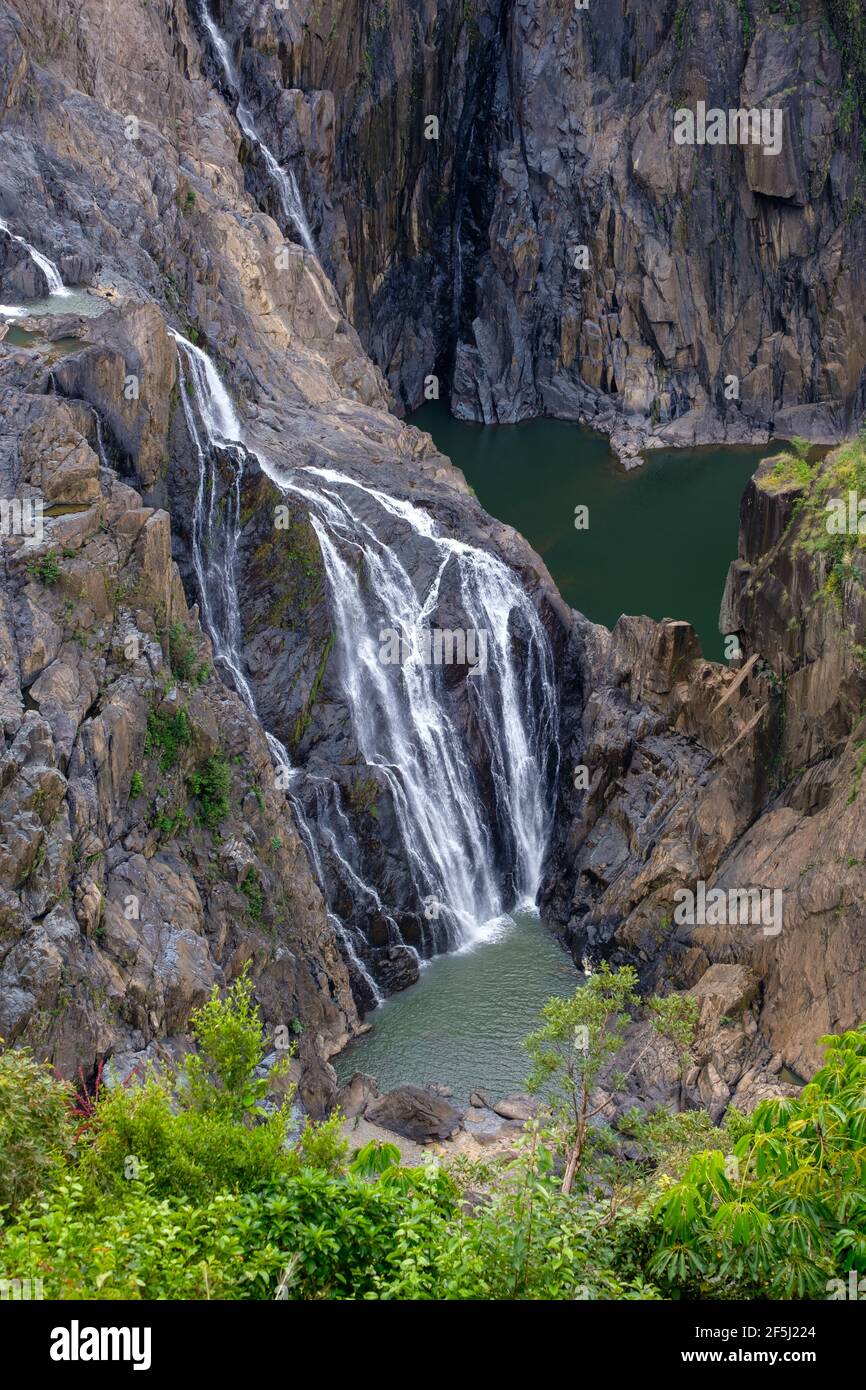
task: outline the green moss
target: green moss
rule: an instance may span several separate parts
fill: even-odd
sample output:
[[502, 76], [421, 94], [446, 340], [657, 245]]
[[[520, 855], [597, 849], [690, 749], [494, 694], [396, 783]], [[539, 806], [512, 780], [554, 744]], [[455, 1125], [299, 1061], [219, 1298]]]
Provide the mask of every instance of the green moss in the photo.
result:
[[317, 670], [307, 699], [303, 707], [299, 712], [292, 729], [291, 740], [292, 747], [296, 748], [302, 740], [311, 721], [312, 713], [321, 685], [329, 656], [334, 644], [334, 635], [330, 634], [325, 643]]

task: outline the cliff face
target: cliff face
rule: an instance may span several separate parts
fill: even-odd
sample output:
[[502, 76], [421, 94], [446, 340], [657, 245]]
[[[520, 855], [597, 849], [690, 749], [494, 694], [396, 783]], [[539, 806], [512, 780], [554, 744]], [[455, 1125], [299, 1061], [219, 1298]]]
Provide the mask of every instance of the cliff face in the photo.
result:
[[[303, 183], [342, 300], [400, 402], [419, 405], [427, 373], [439, 374], [457, 415], [505, 423], [545, 413], [590, 420], [611, 433], [623, 457], [660, 444], [802, 435], [829, 442], [843, 437], [862, 410], [866, 339], [858, 307], [866, 291], [859, 103], [864, 87], [862, 36], [842, 5], [810, 0], [798, 5], [671, 0], [654, 7], [596, 0], [584, 11], [567, 0], [474, 0], [437, 7], [422, 3], [366, 5], [330, 0], [279, 10], [251, 1], [217, 5], [234, 40], [243, 46], [246, 89]], [[673, 113], [701, 102], [708, 108], [757, 108], [781, 111], [782, 141], [776, 156], [755, 145], [676, 145]], [[425, 139], [425, 118], [439, 121], [438, 139]]]
[[[612, 408], [654, 414], [681, 438], [779, 428], [832, 435], [856, 409], [862, 365], [860, 218], [842, 209], [855, 177], [851, 138], [838, 129], [839, 56], [815, 6], [782, 30], [778, 17], [714, 11], [697, 4], [648, 16], [599, 0], [590, 30], [580, 12], [503, 7], [213, 6], [239, 62], [244, 100], [303, 189], [333, 286], [279, 207], [259, 150], [240, 132], [196, 3], [35, 0], [26, 8], [0, 0], [0, 216], [91, 294], [67, 314], [21, 319], [0, 345], [0, 496], [50, 502], [41, 543], [3, 537], [0, 597], [0, 1035], [33, 1045], [68, 1072], [112, 1054], [125, 1062], [185, 1044], [190, 1010], [249, 959], [268, 1026], [301, 1027], [302, 1096], [318, 1110], [334, 1095], [326, 1058], [354, 1030], [369, 995], [314, 882], [288, 802], [275, 783], [263, 725], [285, 742], [304, 778], [298, 807], [314, 820], [324, 779], [353, 823], [362, 877], [397, 905], [396, 929], [349, 894], [333, 907], [363, 933], [365, 961], [388, 990], [410, 980], [423, 927], [395, 831], [395, 805], [353, 734], [316, 529], [300, 496], [291, 501], [286, 545], [274, 543], [275, 478], [309, 463], [349, 473], [510, 567], [533, 602], [556, 662], [563, 751], [562, 799], [544, 902], [576, 950], [638, 960], [648, 981], [705, 989], [741, 1020], [720, 1042], [712, 1007], [696, 1093], [714, 1104], [776, 1084], [781, 1060], [807, 1071], [818, 1033], [854, 1022], [862, 995], [860, 799], [863, 607], [854, 554], [815, 547], [812, 475], [768, 469], [746, 493], [740, 553], [727, 584], [725, 630], [741, 634], [745, 665], [739, 674], [703, 661], [687, 625], [625, 618], [611, 636], [567, 612], [540, 560], [514, 532], [488, 518], [432, 442], [391, 413], [392, 392], [414, 404], [429, 371], [451, 380], [462, 413], [512, 420], [545, 408], [615, 424]], [[201, 477], [169, 325], [208, 348], [238, 408], [251, 449], [240, 480], [227, 450], [213, 479], [215, 511], [239, 504], [238, 579], [242, 652], [259, 719], [216, 670], [194, 606], [193, 517]], [[670, 96], [723, 101], [741, 91], [787, 102], [794, 145], [772, 171], [730, 149], [665, 151]], [[698, 880], [784, 890], [786, 922], [779, 938], [671, 924], [672, 892]], [[465, 668], [450, 674], [444, 698], [490, 805], [497, 793]], [[45, 292], [46, 278], [18, 241], [0, 233], [0, 301]], [[410, 580], [429, 580], [430, 557], [396, 515], [376, 543], [399, 552]], [[740, 359], [744, 392], [722, 426], [718, 384]], [[461, 595], [444, 587], [442, 615], [460, 627]], [[576, 276], [569, 252], [575, 240], [591, 248], [589, 269]], [[439, 140], [425, 141], [422, 115], [439, 112]], [[585, 796], [570, 778], [578, 763], [592, 772]]]
[[[722, 610], [722, 631], [738, 635], [743, 657], [730, 669], [705, 661], [688, 624], [622, 618], [611, 636], [603, 628], [586, 631], [587, 682], [593, 689], [569, 761], [588, 766], [591, 782], [586, 794], [566, 787], [567, 807], [547, 894], [549, 909], [561, 919], [578, 960], [585, 950], [638, 963], [646, 981], [692, 987], [710, 965], [739, 964], [757, 984], [748, 1027], [732, 1024], [708, 1050], [700, 1092], [728, 1098], [763, 1065], [776, 1074], [783, 1063], [806, 1076], [818, 1061], [817, 1036], [853, 1026], [860, 1019], [866, 975], [863, 914], [866, 850], [862, 779], [866, 685], [863, 656], [865, 626], [862, 537], [827, 533], [827, 501], [864, 485], [863, 442], [845, 446], [814, 467], [784, 456], [763, 464], [745, 492], [741, 508], [740, 557], [731, 567]], [[781, 923], [678, 923], [676, 892], [702, 881], [711, 888], [781, 891]]]
[[[239, 487], [240, 533], [237, 573], [244, 662], [261, 722], [233, 691], [198, 622], [192, 540], [201, 462], [189, 426], [172, 327], [208, 349], [242, 415], [245, 438], [276, 477], [309, 463], [341, 470], [411, 502], [444, 529], [505, 560], [530, 592], [565, 673], [571, 669], [570, 616], [538, 558], [514, 532], [488, 518], [432, 442], [388, 412], [389, 392], [318, 264], [266, 210], [273, 195], [212, 76], [186, 7], [169, 1], [116, 5], [45, 0], [22, 11], [0, 4], [0, 138], [4, 159], [0, 217], [56, 263], [66, 283], [88, 291], [63, 313], [17, 319], [2, 343], [4, 429], [0, 497], [52, 502], [41, 541], [4, 535], [2, 552], [3, 828], [0, 844], [0, 1036], [33, 1045], [68, 1073], [113, 1054], [125, 1066], [164, 1047], [183, 1048], [190, 1011], [249, 958], [266, 1023], [299, 1029], [303, 1099], [320, 1110], [335, 1089], [325, 1059], [358, 1027], [357, 1005], [371, 1002], [354, 959], [321, 898], [266, 745], [263, 725], [287, 743], [297, 767], [310, 773], [308, 814], [315, 820], [315, 778], [326, 775], [358, 830], [365, 874], [400, 906], [403, 941], [395, 948], [380, 914], [356, 916], [384, 988], [398, 987], [417, 974], [418, 904], [399, 853], [387, 794], [373, 785], [352, 733], [317, 539], [302, 501], [292, 501], [289, 534], [275, 532], [272, 512], [280, 494], [249, 452]], [[46, 292], [46, 277], [18, 241], [0, 233], [0, 302]], [[219, 516], [233, 505], [236, 459], [229, 448], [219, 458], [208, 505]], [[464, 668], [450, 681], [449, 706], [471, 739], [474, 717]], [[396, 523], [381, 543], [399, 548], [410, 576], [431, 562]], [[335, 904], [347, 920], [356, 912], [352, 896]]]

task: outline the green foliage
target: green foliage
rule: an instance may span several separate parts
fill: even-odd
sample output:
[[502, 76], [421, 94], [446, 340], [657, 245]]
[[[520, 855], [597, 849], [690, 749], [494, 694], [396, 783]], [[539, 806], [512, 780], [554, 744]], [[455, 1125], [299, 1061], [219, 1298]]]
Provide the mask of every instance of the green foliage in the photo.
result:
[[621, 1050], [631, 1010], [638, 1006], [636, 970], [629, 966], [613, 973], [605, 962], [570, 998], [550, 998], [541, 1010], [542, 1026], [523, 1041], [533, 1066], [526, 1086], [531, 1093], [543, 1090], [558, 1133], [558, 1147], [569, 1154], [564, 1187], [568, 1191], [590, 1136], [590, 1124], [597, 1112], [590, 1106], [590, 1097], [603, 1069]]
[[143, 794], [144, 786], [143, 778], [141, 772], [135, 771], [132, 775], [130, 785], [130, 799], [134, 800]]
[[264, 895], [257, 871], [250, 865], [239, 885], [241, 891], [247, 899], [249, 914], [255, 920], [261, 920], [264, 906]]
[[178, 762], [182, 749], [192, 744], [192, 729], [186, 710], [182, 708], [172, 710], [162, 707], [150, 712], [148, 716], [144, 750], [146, 756], [158, 755], [158, 763], [161, 770], [165, 772], [173, 768]]
[[28, 566], [28, 572], [32, 578], [36, 579], [46, 587], [52, 586], [60, 579], [61, 569], [55, 549], [49, 549], [46, 553], [35, 560]]
[[227, 759], [220, 753], [211, 756], [189, 776], [188, 783], [190, 793], [196, 798], [199, 819], [203, 825], [212, 830], [217, 829], [221, 822], [228, 817], [230, 810], [228, 795], [231, 787], [231, 769]]
[[255, 1077], [262, 1050], [262, 1032], [259, 1011], [252, 998], [253, 988], [247, 965], [222, 1000], [215, 986], [208, 1002], [192, 1014], [191, 1028], [200, 1050], [187, 1060], [186, 1074], [191, 1106], [201, 1111], [225, 1114], [238, 1123], [251, 1115], [267, 1094], [276, 1074], [281, 1074], [288, 1068], [288, 1059], [271, 1071], [271, 1079]]
[[194, 636], [183, 623], [176, 621], [169, 628], [169, 658], [173, 675], [179, 680], [185, 681], [197, 686], [202, 684], [209, 678], [211, 667], [206, 663], [198, 663], [198, 648]]
[[107, 1091], [98, 1104], [93, 1140], [82, 1156], [81, 1171], [99, 1190], [125, 1201], [125, 1190], [135, 1183], [143, 1184], [149, 1194], [160, 1199], [170, 1197], [205, 1203], [222, 1190], [245, 1191], [298, 1169], [298, 1156], [285, 1148], [288, 1124], [287, 1111], [278, 1108], [263, 1121], [250, 1127], [237, 1123], [223, 1111], [177, 1110], [169, 1079], [149, 1076], [143, 1084]]
[[829, 1281], [850, 1269], [866, 1272], [866, 1024], [856, 1030], [822, 1040], [826, 1048], [825, 1064], [796, 1098], [761, 1102], [749, 1120], [733, 1118], [740, 1132], [728, 1159], [717, 1149], [695, 1156], [682, 1180], [663, 1196], [657, 1207], [663, 1230], [663, 1244], [651, 1264], [657, 1280], [676, 1296], [764, 1298], [826, 1298]]
[[0, 1053], [0, 1207], [16, 1206], [33, 1193], [38, 1192], [51, 1177], [71, 1147], [71, 1134], [68, 1116], [70, 1088], [55, 1077], [48, 1065], [37, 1062], [27, 1050], [8, 1048]]
[[451, 1225], [438, 1261], [436, 1297], [454, 1299], [521, 1300], [550, 1299], [656, 1299], [660, 1295], [636, 1271], [620, 1274], [616, 1266], [624, 1263], [624, 1254], [611, 1239], [604, 1223], [604, 1211], [583, 1205], [561, 1191], [553, 1170], [552, 1156], [539, 1142], [537, 1133], [522, 1142], [520, 1155], [502, 1174], [491, 1196], [469, 1214], [462, 1213]]
[[[730, 1108], [720, 1131], [704, 1112], [632, 1112], [585, 1149], [593, 1164], [578, 1196], [562, 1191], [555, 1155], [536, 1125], [528, 1127], [513, 1159], [403, 1167], [396, 1144], [369, 1143], [348, 1159], [341, 1115], [305, 1127], [291, 1145], [287, 1107], [263, 1107], [274, 1078], [258, 1077], [263, 1032], [246, 971], [221, 998], [216, 991], [191, 1021], [198, 1048], [179, 1077], [148, 1075], [142, 1082], [98, 1091], [83, 1132], [68, 1107], [69, 1091], [23, 1051], [0, 1054], [0, 1214], [0, 1270], [21, 1270], [44, 1281], [49, 1299], [117, 1299], [654, 1300], [660, 1298], [820, 1298], [850, 1270], [866, 1272], [866, 1026], [825, 1041], [826, 1062], [796, 1100], [765, 1101], [748, 1117]], [[586, 1002], [550, 1000], [528, 1045], [551, 1095], [562, 1094], [562, 1122], [567, 1128], [574, 1112], [564, 1078], [578, 1087], [615, 1059], [629, 1012], [635, 1005], [634, 971], [600, 971], [586, 980]], [[652, 1026], [675, 1044], [684, 1066], [693, 1032], [695, 1010], [679, 998], [649, 1001]], [[578, 1073], [563, 1050], [577, 1026], [588, 1030]]]

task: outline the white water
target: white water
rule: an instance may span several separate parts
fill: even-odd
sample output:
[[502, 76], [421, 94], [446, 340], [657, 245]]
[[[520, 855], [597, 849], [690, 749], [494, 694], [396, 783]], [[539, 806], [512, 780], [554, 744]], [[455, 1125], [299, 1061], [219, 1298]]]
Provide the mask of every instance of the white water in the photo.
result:
[[[181, 396], [186, 423], [198, 466], [198, 482], [192, 520], [192, 558], [202, 604], [202, 616], [213, 647], [215, 660], [229, 671], [237, 691], [254, 715], [258, 716], [254, 694], [244, 671], [241, 622], [236, 578], [240, 507], [240, 492], [247, 450], [242, 437], [242, 429], [230, 397], [210, 357], [178, 332], [169, 329], [178, 347]], [[291, 788], [298, 775], [282, 742], [266, 730], [266, 736], [272, 758], [293, 807], [305, 847], [323, 890], [325, 881], [315, 839]], [[359, 957], [350, 933], [334, 913], [328, 914], [351, 963], [365, 983], [374, 1005], [384, 997]], [[214, 500], [219, 479], [219, 459], [225, 460], [235, 471], [224, 496], [221, 514], [217, 520]]]
[[293, 222], [306, 249], [315, 255], [316, 248], [306, 216], [299, 188], [293, 172], [283, 168], [259, 133], [252, 115], [243, 100], [240, 81], [225, 39], [209, 12], [206, 0], [201, 0], [200, 10], [201, 20], [210, 38], [224, 73], [226, 81], [236, 99], [236, 117], [245, 135], [261, 153], [270, 176], [276, 186], [284, 219]]
[[[13, 233], [4, 220], [0, 217], [0, 232], [4, 232], [15, 241], [24, 246], [31, 258], [44, 275], [48, 286], [49, 294], [62, 297], [68, 296], [71, 292], [63, 283], [57, 266], [23, 238]], [[8, 309], [0, 306], [0, 311], [8, 316], [19, 316], [19, 311], [15, 309]]]
[[[305, 468], [300, 473], [318, 487], [290, 479], [284, 485], [306, 498], [322, 551], [340, 643], [345, 688], [360, 752], [391, 792], [405, 856], [419, 900], [432, 897], [452, 948], [475, 938], [515, 904], [534, 906], [549, 829], [550, 811], [547, 764], [556, 729], [557, 708], [550, 648], [536, 612], [513, 574], [496, 556], [442, 534], [427, 512], [331, 469]], [[417, 658], [397, 668], [380, 660], [382, 629], [420, 631], [434, 624], [448, 569], [458, 588], [467, 628], [488, 632], [488, 671], [473, 678], [469, 699], [493, 786], [494, 816], [484, 802], [465, 740], [454, 722], [440, 670]], [[429, 548], [431, 577], [418, 592], [393, 543], [393, 520], [409, 530]], [[390, 519], [384, 540], [349, 502], [359, 492]], [[514, 619], [522, 628], [525, 647], [522, 662], [512, 650]]]
[[[332, 469], [308, 467], [286, 476], [260, 455], [257, 462], [283, 494], [302, 497], [320, 544], [328, 582], [343, 686], [359, 751], [393, 805], [400, 845], [394, 847], [409, 872], [415, 901], [387, 903], [366, 879], [363, 854], [339, 784], [313, 769], [292, 768], [283, 743], [267, 735], [276, 767], [281, 770], [312, 864], [327, 897], [338, 891], [353, 903], [351, 926], [331, 916], [349, 955], [376, 1003], [381, 997], [351, 938], [371, 917], [385, 922], [391, 945], [404, 945], [395, 917], [432, 900], [437, 906], [422, 927], [425, 952], [458, 948], [488, 936], [510, 907], [533, 905], [537, 893], [551, 814], [551, 770], [558, 715], [550, 647], [536, 611], [510, 569], [498, 557], [441, 533], [431, 517], [416, 506]], [[244, 669], [237, 575], [241, 477], [249, 454], [235, 409], [212, 362], [202, 350], [175, 332], [181, 366], [181, 398], [200, 473], [192, 523], [192, 554], [204, 619], [218, 661], [230, 672], [238, 692], [255, 713], [255, 699]], [[465, 616], [465, 627], [488, 632], [487, 671], [465, 682], [474, 727], [475, 766], [440, 670], [418, 659], [393, 667], [380, 661], [381, 628], [417, 629], [434, 624], [446, 588]], [[420, 564], [414, 579], [401, 561], [401, 530]], [[225, 491], [218, 519], [214, 507], [218, 484]]]

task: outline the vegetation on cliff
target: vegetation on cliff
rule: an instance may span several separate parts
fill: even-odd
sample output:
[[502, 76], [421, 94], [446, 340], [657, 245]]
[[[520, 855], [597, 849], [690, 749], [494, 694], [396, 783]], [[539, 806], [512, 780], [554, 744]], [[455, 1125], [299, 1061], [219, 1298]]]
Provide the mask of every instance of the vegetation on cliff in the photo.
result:
[[[418, 1167], [401, 1167], [396, 1146], [372, 1143], [350, 1155], [338, 1117], [305, 1126], [290, 1145], [291, 1105], [267, 1101], [276, 1077], [260, 1075], [261, 1023], [245, 976], [222, 999], [215, 993], [193, 1020], [199, 1053], [187, 1061], [183, 1077], [149, 1076], [137, 1084], [77, 1094], [19, 1050], [0, 1054], [2, 1191], [0, 1266], [5, 1278], [42, 1277], [47, 1298], [299, 1299], [495, 1299], [824, 1298], [849, 1271], [866, 1272], [866, 1102], [866, 1026], [826, 1040], [827, 1061], [797, 1099], [761, 1103], [750, 1118], [732, 1111], [717, 1131], [702, 1112], [634, 1116], [619, 1124], [620, 1136], [643, 1151], [640, 1163], [625, 1157], [604, 1125], [595, 1130], [570, 1195], [562, 1191], [562, 1159], [574, 1146], [574, 1125], [563, 1110], [547, 1129], [529, 1125], [513, 1160], [491, 1165], [433, 1160]], [[604, 1052], [604, 1016], [590, 1023], [589, 1057]]]

